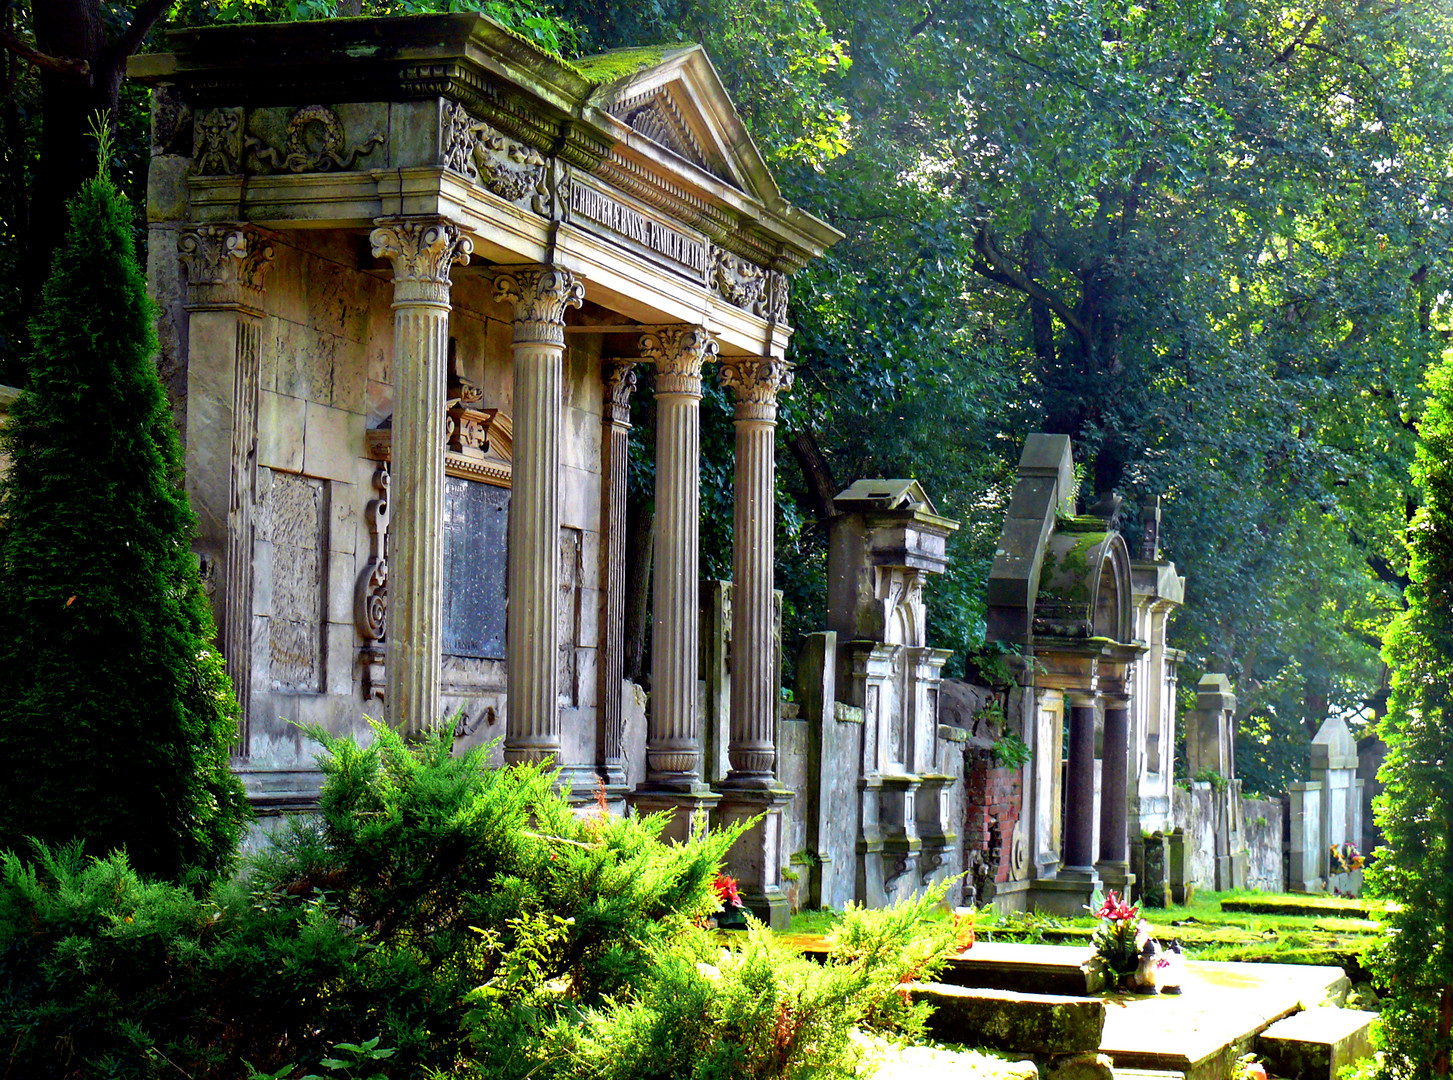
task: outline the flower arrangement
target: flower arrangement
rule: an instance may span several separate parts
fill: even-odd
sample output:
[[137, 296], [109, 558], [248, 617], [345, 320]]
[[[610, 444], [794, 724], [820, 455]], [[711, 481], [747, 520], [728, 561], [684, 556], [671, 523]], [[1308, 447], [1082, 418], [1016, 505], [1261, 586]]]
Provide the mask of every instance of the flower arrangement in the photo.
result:
[[1139, 968], [1143, 949], [1150, 938], [1148, 924], [1139, 918], [1139, 908], [1126, 902], [1113, 890], [1101, 897], [1097, 892], [1089, 909], [1098, 920], [1092, 940], [1095, 951], [1095, 958], [1110, 982], [1117, 983], [1136, 974]]
[[713, 882], [713, 890], [724, 909], [739, 908], [743, 906], [740, 896], [738, 882], [732, 877], [718, 873]]
[[1363, 869], [1364, 859], [1354, 844], [1349, 840], [1340, 845], [1336, 844], [1330, 845], [1330, 867], [1332, 873], [1344, 874]]

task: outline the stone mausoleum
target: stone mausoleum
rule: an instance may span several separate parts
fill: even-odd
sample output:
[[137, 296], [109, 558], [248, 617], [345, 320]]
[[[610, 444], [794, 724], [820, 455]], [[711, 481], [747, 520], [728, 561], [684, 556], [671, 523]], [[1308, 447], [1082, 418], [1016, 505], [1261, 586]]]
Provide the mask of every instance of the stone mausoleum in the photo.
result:
[[[307, 806], [320, 780], [298, 723], [363, 734], [367, 716], [415, 731], [454, 717], [465, 742], [500, 738], [505, 762], [554, 759], [583, 798], [603, 782], [612, 803], [676, 811], [677, 830], [702, 813], [724, 822], [768, 812], [735, 856], [757, 894], [774, 891], [782, 844], [775, 724], [780, 675], [772, 582], [776, 398], [790, 383], [788, 279], [841, 235], [783, 199], [701, 48], [632, 50], [567, 64], [475, 14], [171, 31], [168, 53], [134, 58], [128, 74], [153, 88], [149, 280], [161, 308], [162, 367], [186, 447], [188, 493], [200, 524], [198, 549], [243, 717], [236, 764], [259, 809]], [[699, 411], [703, 380], [716, 378], [735, 400], [736, 450], [730, 692], [723, 776], [703, 774], [699, 671], [698, 567]], [[648, 716], [622, 677], [626, 460], [632, 390], [649, 379], [655, 404], [655, 471], [653, 662]]]

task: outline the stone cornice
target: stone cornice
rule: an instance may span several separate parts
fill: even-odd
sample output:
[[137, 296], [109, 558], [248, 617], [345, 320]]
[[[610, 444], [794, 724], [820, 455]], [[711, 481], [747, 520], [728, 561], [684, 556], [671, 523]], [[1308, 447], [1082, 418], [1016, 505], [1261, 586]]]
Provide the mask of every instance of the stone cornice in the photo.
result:
[[191, 310], [224, 309], [241, 309], [256, 314], [262, 313], [263, 279], [274, 258], [274, 249], [263, 234], [251, 227], [234, 223], [216, 223], [192, 226], [182, 230], [177, 240], [179, 256], [187, 271], [187, 308]]

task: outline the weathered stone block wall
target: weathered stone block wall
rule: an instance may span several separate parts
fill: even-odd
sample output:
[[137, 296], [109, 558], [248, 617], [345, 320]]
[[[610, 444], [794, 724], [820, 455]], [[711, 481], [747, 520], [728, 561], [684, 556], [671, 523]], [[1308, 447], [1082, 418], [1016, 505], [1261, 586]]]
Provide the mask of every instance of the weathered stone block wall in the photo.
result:
[[1248, 888], [1270, 892], [1285, 892], [1285, 879], [1282, 844], [1284, 803], [1278, 800], [1243, 799], [1243, 817], [1248, 858]]
[[1200, 890], [1214, 890], [1216, 879], [1216, 845], [1214, 803], [1211, 785], [1206, 782], [1192, 782], [1189, 790], [1177, 787], [1173, 795], [1176, 827], [1184, 830], [1186, 856], [1195, 885]]
[[[777, 776], [780, 784], [794, 793], [784, 812], [781, 855], [783, 869], [797, 875], [796, 881], [784, 877], [783, 887], [796, 909], [805, 906], [812, 868], [801, 861], [808, 846], [809, 768], [809, 744], [810, 732], [806, 721], [779, 715], [776, 732], [777, 746]], [[794, 864], [794, 856], [800, 860]]]

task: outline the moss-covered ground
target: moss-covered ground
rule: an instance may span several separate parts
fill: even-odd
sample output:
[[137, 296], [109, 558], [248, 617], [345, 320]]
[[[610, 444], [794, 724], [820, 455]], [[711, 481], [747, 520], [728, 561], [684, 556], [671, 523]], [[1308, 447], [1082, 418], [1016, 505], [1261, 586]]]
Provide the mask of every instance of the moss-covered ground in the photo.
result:
[[[1294, 907], [1301, 898], [1242, 891], [1196, 893], [1189, 904], [1145, 909], [1142, 914], [1162, 943], [1178, 939], [1190, 959], [1341, 966], [1355, 983], [1367, 979], [1365, 957], [1383, 930], [1377, 918], [1378, 906], [1367, 901], [1339, 901], [1318, 896], [1314, 908], [1306, 914], [1234, 908]], [[1089, 945], [1096, 921], [1088, 912], [1071, 920], [1035, 914], [1004, 914], [991, 905], [975, 914], [975, 930], [980, 940]], [[792, 930], [797, 933], [820, 934], [829, 932], [837, 916], [830, 912], [806, 912], [793, 917]]]

